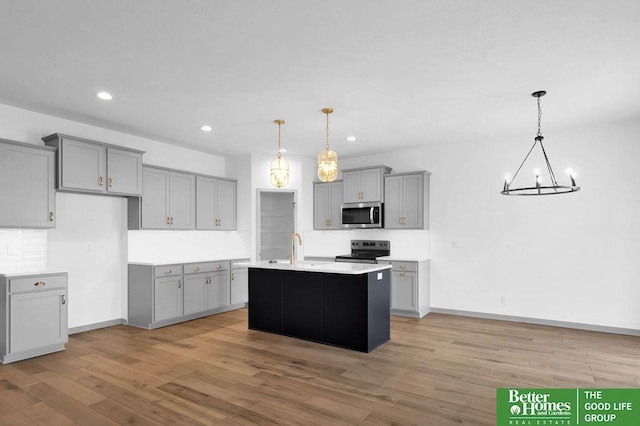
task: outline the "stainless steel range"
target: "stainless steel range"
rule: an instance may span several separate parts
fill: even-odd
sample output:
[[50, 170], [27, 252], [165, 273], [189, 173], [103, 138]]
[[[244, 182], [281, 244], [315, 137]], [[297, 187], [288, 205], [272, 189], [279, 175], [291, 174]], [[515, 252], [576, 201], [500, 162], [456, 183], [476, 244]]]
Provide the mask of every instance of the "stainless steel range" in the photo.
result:
[[390, 255], [390, 241], [382, 240], [351, 240], [351, 254], [336, 256], [335, 261], [338, 262], [365, 263], [378, 263], [377, 258]]

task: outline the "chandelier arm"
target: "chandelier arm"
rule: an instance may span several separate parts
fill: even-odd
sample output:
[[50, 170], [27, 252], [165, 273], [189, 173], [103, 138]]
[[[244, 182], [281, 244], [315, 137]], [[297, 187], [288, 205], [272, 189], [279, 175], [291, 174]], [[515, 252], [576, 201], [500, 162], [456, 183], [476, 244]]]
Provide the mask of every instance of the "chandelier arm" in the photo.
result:
[[537, 142], [537, 140], [535, 140], [534, 143], [522, 162], [515, 173], [511, 181], [512, 183], [515, 179], [515, 178], [528, 158], [530, 154], [533, 150], [534, 149]]
[[550, 163], [545, 149], [543, 145], [542, 140], [540, 140], [540, 143], [547, 167], [554, 186], [558, 186], [558, 184], [554, 173]]

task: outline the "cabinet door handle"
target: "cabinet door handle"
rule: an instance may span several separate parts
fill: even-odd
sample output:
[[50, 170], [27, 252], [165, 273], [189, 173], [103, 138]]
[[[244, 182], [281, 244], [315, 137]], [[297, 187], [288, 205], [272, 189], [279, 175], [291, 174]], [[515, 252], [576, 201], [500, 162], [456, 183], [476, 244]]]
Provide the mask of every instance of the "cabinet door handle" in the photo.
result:
[[169, 225], [170, 223], [170, 217], [167, 217], [166, 220], [166, 224]]
[[168, 269], [166, 271], [165, 269], [165, 274], [169, 274], [173, 271], [172, 270]]
[[112, 177], [109, 177], [108, 180], [108, 185], [109, 187], [113, 187], [113, 181]]
[[332, 222], [330, 218], [328, 221], [328, 226], [331, 226]]
[[103, 178], [101, 175], [99, 178], [99, 186], [103, 186]]
[[199, 271], [201, 269], [197, 266], [193, 266], [193, 270], [195, 271]]
[[170, 220], [170, 224], [173, 225], [174, 219], [171, 215]]
[[66, 299], [64, 293], [61, 297], [61, 301], [62, 305], [65, 305], [66, 303]]
[[178, 288], [181, 288], [182, 286], [181, 280], [178, 280]]
[[46, 283], [42, 281], [39, 281], [33, 284], [35, 285], [33, 286], [37, 287], [41, 287], [46, 285]]
[[54, 214], [55, 213], [51, 212], [49, 214], [49, 221], [52, 222], [54, 221]]
[[221, 226], [222, 220], [220, 219], [218, 219], [218, 225]]
[[235, 277], [233, 273], [231, 273], [231, 280], [235, 280]]

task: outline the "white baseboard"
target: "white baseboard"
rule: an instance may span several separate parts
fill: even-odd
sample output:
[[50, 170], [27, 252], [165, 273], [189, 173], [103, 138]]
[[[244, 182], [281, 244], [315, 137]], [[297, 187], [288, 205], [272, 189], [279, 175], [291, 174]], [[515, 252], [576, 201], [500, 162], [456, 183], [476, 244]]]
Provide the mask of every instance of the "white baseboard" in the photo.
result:
[[127, 321], [124, 319], [115, 319], [112, 320], [80, 326], [69, 328], [68, 333], [70, 335], [74, 334], [108, 327], [116, 325], [126, 325]]
[[436, 313], [472, 317], [517, 322], [568, 328], [625, 335], [640, 336], [640, 330], [606, 326], [560, 321], [522, 317], [506, 315], [457, 310], [431, 307], [430, 312]]

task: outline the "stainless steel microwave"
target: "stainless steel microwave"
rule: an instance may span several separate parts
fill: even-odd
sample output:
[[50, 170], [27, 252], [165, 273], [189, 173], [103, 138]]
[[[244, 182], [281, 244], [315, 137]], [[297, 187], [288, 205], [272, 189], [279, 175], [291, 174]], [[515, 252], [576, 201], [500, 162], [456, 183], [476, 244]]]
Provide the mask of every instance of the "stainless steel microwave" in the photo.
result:
[[342, 204], [341, 208], [342, 214], [342, 228], [383, 228], [383, 203], [379, 202], [369, 202], [367, 203], [350, 203]]

